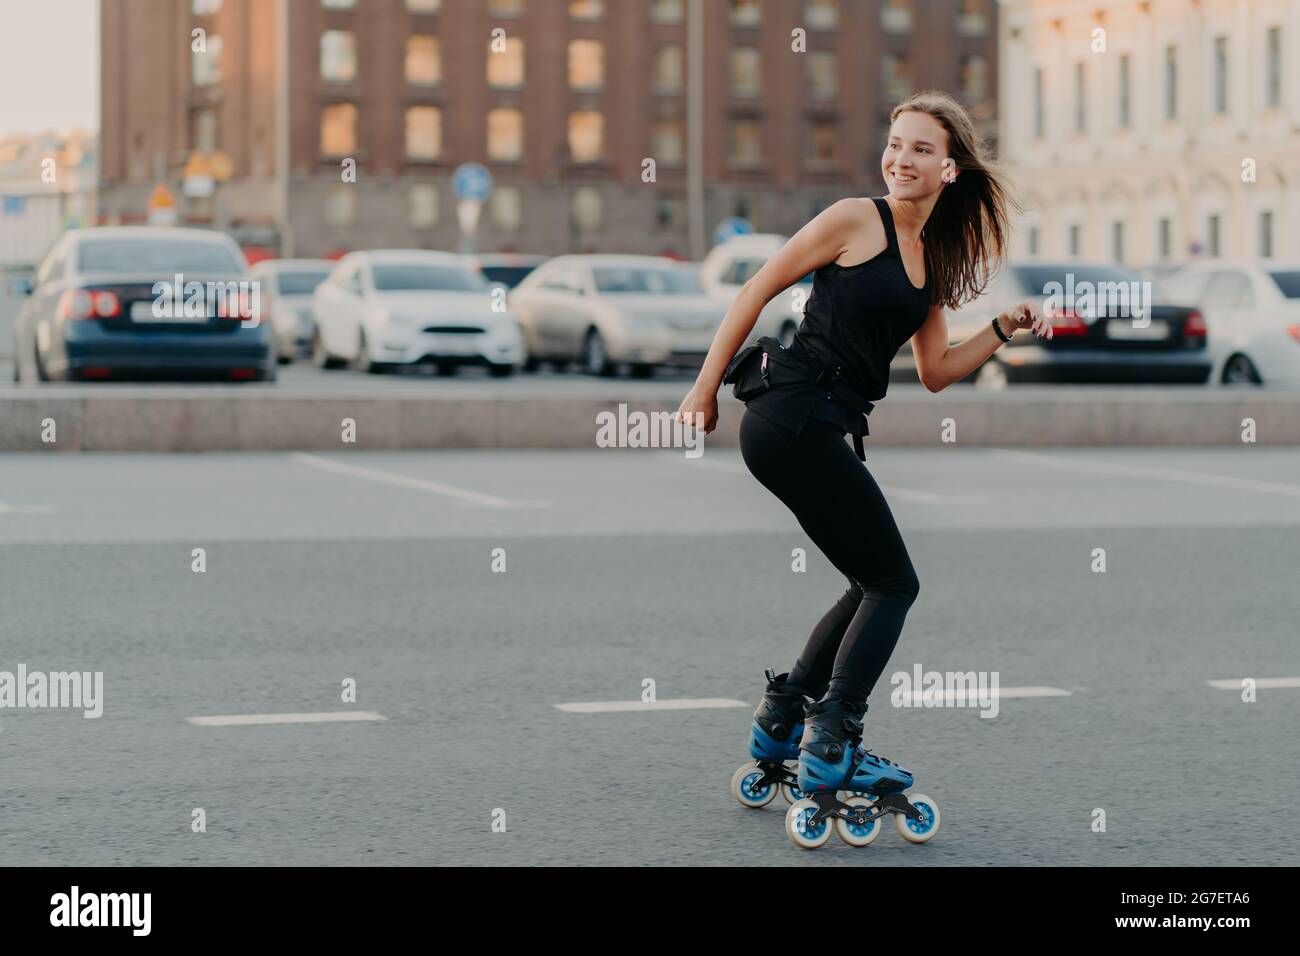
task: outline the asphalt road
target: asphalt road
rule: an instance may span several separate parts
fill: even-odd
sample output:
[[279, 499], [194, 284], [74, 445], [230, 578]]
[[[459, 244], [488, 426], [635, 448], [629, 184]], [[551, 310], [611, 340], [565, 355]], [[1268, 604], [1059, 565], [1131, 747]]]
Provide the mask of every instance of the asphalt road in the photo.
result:
[[[1299, 676], [1300, 449], [1095, 450], [877, 449], [868, 462], [894, 507], [922, 587], [867, 718], [866, 744], [909, 768], [942, 809], [942, 830], [929, 845], [906, 845], [890, 825], [872, 847], [799, 850], [783, 834], [782, 803], [747, 812], [728, 793], [767, 666], [786, 670], [809, 630], [846, 586], [775, 498], [746, 473], [735, 450], [709, 448], [698, 461], [662, 450], [155, 455], [0, 455], [0, 669], [103, 671], [103, 717], [85, 720], [79, 710], [0, 710], [0, 863], [74, 865], [233, 864], [366, 864], [1235, 865], [1295, 865], [1299, 687], [1261, 688], [1253, 704], [1209, 681]], [[888, 676], [922, 669], [998, 672], [1001, 687], [1057, 687], [1062, 696], [1003, 699], [993, 720], [970, 708], [891, 708]], [[576, 714], [557, 709], [564, 702], [637, 701], [648, 677], [660, 699], [735, 698], [743, 707]], [[189, 717], [363, 711], [384, 720], [244, 726], [196, 726]], [[794, 547], [809, 547], [807, 573], [790, 571]], [[1108, 572], [1092, 572], [1093, 548], [1106, 548]], [[193, 809], [206, 811], [207, 832], [190, 832]], [[356, 703], [339, 700], [346, 678], [357, 681]], [[202, 547], [208, 570], [193, 573], [191, 550]], [[505, 549], [506, 572], [492, 572], [495, 548]], [[1106, 811], [1106, 832], [1093, 832], [1094, 809]], [[506, 832], [492, 832], [495, 811], [504, 809]]]

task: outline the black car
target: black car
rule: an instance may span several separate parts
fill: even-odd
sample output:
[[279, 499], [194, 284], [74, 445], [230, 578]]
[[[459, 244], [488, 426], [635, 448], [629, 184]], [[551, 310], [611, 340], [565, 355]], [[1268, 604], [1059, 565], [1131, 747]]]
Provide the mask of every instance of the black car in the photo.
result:
[[128, 226], [69, 230], [55, 243], [36, 273], [34, 288], [19, 289], [28, 296], [15, 322], [15, 381], [213, 377], [222, 379], [273, 381], [277, 375], [274, 339], [270, 323], [260, 322], [260, 295], [239, 246], [224, 233], [199, 229]]

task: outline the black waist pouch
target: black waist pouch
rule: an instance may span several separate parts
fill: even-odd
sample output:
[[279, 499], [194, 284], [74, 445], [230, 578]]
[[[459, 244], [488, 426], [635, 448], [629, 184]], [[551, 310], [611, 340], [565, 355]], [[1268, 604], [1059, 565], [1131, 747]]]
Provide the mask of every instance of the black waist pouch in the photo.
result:
[[724, 371], [722, 382], [733, 386], [733, 395], [742, 402], [747, 402], [754, 397], [770, 388], [774, 383], [771, 377], [772, 366], [769, 360], [769, 353], [774, 349], [782, 349], [779, 340], [769, 336], [765, 336], [738, 351]]

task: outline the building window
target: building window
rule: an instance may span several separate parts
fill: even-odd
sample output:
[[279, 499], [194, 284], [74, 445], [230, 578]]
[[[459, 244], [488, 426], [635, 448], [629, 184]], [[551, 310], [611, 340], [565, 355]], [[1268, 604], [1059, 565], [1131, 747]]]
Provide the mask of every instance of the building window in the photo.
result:
[[683, 16], [683, 0], [653, 0], [651, 15], [653, 22], [667, 24], [678, 24], [682, 22]]
[[682, 121], [674, 119], [662, 119], [655, 122], [653, 133], [652, 153], [658, 163], [673, 165], [681, 165], [684, 157], [684, 139]]
[[838, 159], [838, 145], [840, 138], [838, 125], [835, 121], [823, 120], [814, 120], [811, 124], [810, 135], [807, 140], [807, 158], [814, 163], [832, 163]]
[[1072, 224], [1069, 226], [1068, 239], [1069, 252], [1071, 256], [1077, 256], [1081, 254], [1081, 227], [1077, 224]]
[[1214, 41], [1214, 112], [1220, 114], [1227, 113], [1227, 36], [1217, 36]]
[[1216, 257], [1220, 256], [1220, 215], [1214, 214], [1209, 216], [1207, 221], [1208, 243], [1208, 251], [1211, 256]]
[[1131, 58], [1127, 53], [1119, 57], [1119, 127], [1127, 128], [1131, 125], [1130, 100]]
[[813, 51], [806, 56], [807, 72], [807, 81], [810, 95], [815, 98], [822, 99], [834, 98], [837, 93], [837, 61], [835, 52], [821, 51]]
[[490, 199], [490, 210], [494, 224], [501, 229], [513, 231], [520, 228], [522, 221], [522, 206], [521, 193], [518, 187], [511, 185], [501, 185], [493, 189]]
[[408, 84], [418, 86], [435, 86], [441, 81], [441, 68], [440, 41], [438, 37], [423, 35], [407, 36], [405, 60], [405, 77]]
[[1175, 46], [1170, 45], [1165, 47], [1165, 118], [1171, 120], [1176, 119], [1177, 115], [1177, 51]]
[[836, 27], [838, 22], [837, 0], [807, 0], [805, 7], [805, 19], [809, 27], [815, 29], [832, 29]]
[[573, 224], [577, 229], [587, 231], [597, 231], [601, 229], [603, 220], [602, 197], [600, 192], [597, 188], [589, 186], [580, 186], [575, 189], [572, 197], [571, 214]]
[[761, 7], [760, 0], [730, 0], [730, 23], [735, 26], [755, 26], [761, 21]]
[[750, 119], [732, 120], [730, 127], [729, 158], [732, 163], [738, 165], [751, 165], [759, 163], [762, 159], [761, 142], [761, 131], [759, 121]]
[[579, 39], [570, 41], [568, 45], [568, 71], [570, 88], [577, 90], [597, 90], [603, 87], [603, 44], [598, 40]]
[[570, 16], [575, 19], [590, 20], [600, 19], [604, 12], [603, 0], [570, 0], [569, 7]]
[[731, 91], [733, 95], [744, 96], [754, 96], [760, 93], [759, 51], [754, 48], [742, 47], [732, 49], [730, 53], [731, 83]]
[[913, 5], [912, 0], [886, 0], [881, 10], [883, 28], [886, 32], [895, 33], [905, 33], [911, 30], [913, 15]]
[[882, 82], [887, 98], [895, 102], [899, 102], [905, 99], [912, 91], [912, 74], [910, 61], [907, 55], [887, 52], [881, 58], [882, 74]]
[[351, 9], [355, 8], [355, 0], [321, 0], [321, 4], [323, 8], [328, 9], [340, 10]]
[[405, 118], [405, 152], [408, 160], [417, 161], [436, 160], [442, 153], [441, 111], [438, 107], [428, 106], [413, 106], [406, 109]]
[[1265, 92], [1266, 106], [1271, 107], [1281, 106], [1282, 75], [1281, 44], [1281, 27], [1273, 26], [1267, 30], [1267, 50], [1266, 87]]
[[523, 37], [506, 37], [503, 50], [494, 51], [489, 43], [487, 59], [487, 81], [490, 87], [498, 89], [517, 89], [523, 86], [525, 73], [525, 50]]
[[1081, 135], [1086, 132], [1085, 95], [1085, 65], [1081, 62], [1075, 63], [1074, 104], [1075, 132]]
[[408, 11], [415, 13], [436, 13], [440, 11], [442, 6], [442, 0], [406, 0], [406, 7]]
[[684, 223], [684, 202], [681, 197], [669, 196], [657, 196], [655, 203], [655, 224], [657, 228], [664, 229], [676, 228]]
[[221, 0], [192, 0], [191, 9], [193, 15], [198, 16], [202, 16], [216, 14], [221, 9]]
[[568, 143], [572, 160], [577, 163], [597, 162], [603, 157], [603, 114], [597, 111], [577, 111], [570, 114], [568, 129]]
[[986, 98], [988, 89], [988, 76], [987, 61], [983, 55], [968, 55], [961, 58], [961, 95], [967, 103], [980, 103]]
[[524, 117], [522, 112], [517, 109], [497, 108], [489, 111], [487, 115], [487, 155], [490, 160], [505, 162], [514, 162], [523, 158]]
[[1171, 252], [1171, 219], [1164, 217], [1158, 220], [1158, 239], [1159, 247], [1158, 252], [1159, 258], [1164, 261], [1169, 259]]
[[1039, 247], [1040, 231], [1038, 227], [1030, 227], [1028, 235], [1029, 245], [1029, 256], [1037, 256], [1039, 253]]
[[219, 84], [221, 80], [221, 72], [220, 63], [222, 47], [222, 38], [218, 36], [207, 36], [204, 51], [194, 51], [191, 56], [192, 82], [194, 86], [207, 86]]
[[1112, 222], [1112, 258], [1115, 263], [1123, 263], [1124, 259], [1124, 228], [1123, 223], [1119, 221]]
[[202, 109], [191, 115], [191, 149], [203, 153], [213, 152], [218, 148], [217, 115], [213, 109]]
[[437, 225], [439, 210], [439, 197], [436, 185], [425, 183], [412, 185], [409, 191], [408, 198], [409, 225], [414, 228], [430, 228]]
[[1259, 254], [1261, 258], [1271, 258], [1273, 254], [1273, 219], [1271, 211], [1262, 211], [1259, 217]]
[[337, 183], [332, 185], [327, 193], [324, 212], [327, 223], [333, 226], [352, 226], [356, 220], [356, 199], [357, 193], [356, 184]]
[[983, 36], [987, 31], [987, 0], [961, 0], [957, 23], [957, 28], [959, 33], [966, 36]]
[[320, 150], [323, 157], [349, 157], [356, 151], [357, 106], [352, 103], [336, 103], [323, 106], [321, 115]]
[[683, 80], [682, 47], [674, 44], [660, 47], [654, 53], [654, 89], [656, 93], [674, 94], [681, 92]]
[[1033, 123], [1034, 137], [1041, 140], [1045, 135], [1044, 88], [1044, 70], [1040, 67], [1034, 69], [1033, 80]]
[[517, 18], [522, 16], [524, 12], [524, 0], [490, 0], [489, 7], [489, 15], [494, 18]]
[[356, 79], [357, 61], [355, 36], [351, 31], [335, 30], [326, 30], [320, 36], [320, 71], [321, 79], [330, 83], [347, 83]]

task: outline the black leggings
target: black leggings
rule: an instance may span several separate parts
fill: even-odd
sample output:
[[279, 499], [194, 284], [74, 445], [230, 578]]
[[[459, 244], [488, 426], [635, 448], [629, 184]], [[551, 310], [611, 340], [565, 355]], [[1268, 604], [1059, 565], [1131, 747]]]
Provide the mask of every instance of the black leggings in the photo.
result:
[[871, 474], [834, 425], [814, 419], [798, 435], [747, 409], [740, 424], [740, 449], [749, 471], [791, 510], [808, 536], [850, 583], [849, 588], [817, 624], [788, 679], [813, 695], [865, 701], [893, 652], [908, 611], [918, 594], [920, 584], [887, 502]]

